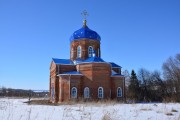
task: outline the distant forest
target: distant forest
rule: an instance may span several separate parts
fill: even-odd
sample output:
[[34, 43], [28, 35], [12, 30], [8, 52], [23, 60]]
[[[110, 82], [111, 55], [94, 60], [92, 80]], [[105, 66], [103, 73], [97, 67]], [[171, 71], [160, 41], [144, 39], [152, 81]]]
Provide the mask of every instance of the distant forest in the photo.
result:
[[136, 73], [133, 69], [131, 72], [131, 74], [126, 70], [125, 69], [124, 74], [126, 78], [126, 93], [127, 101], [132, 102], [176, 102], [180, 102], [180, 54], [178, 54], [173, 57], [169, 57], [162, 65], [162, 73], [159, 71], [150, 71], [144, 68], [139, 69], [137, 72], [137, 75]]
[[49, 92], [46, 90], [43, 91], [43, 90], [36, 91], [32, 90], [27, 90], [19, 89], [15, 89], [3, 87], [1, 87], [0, 90], [0, 97], [48, 97]]

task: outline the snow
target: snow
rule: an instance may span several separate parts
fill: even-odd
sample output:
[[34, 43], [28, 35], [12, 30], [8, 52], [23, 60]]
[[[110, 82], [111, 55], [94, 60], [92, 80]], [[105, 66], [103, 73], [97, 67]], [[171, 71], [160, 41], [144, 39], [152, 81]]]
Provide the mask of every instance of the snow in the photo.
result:
[[[109, 103], [86, 103], [82, 104], [66, 105], [53, 106], [47, 105], [28, 105], [27, 103], [23, 103], [29, 99], [16, 99], [0, 98], [0, 120], [82, 120], [100, 120], [104, 119], [109, 120], [107, 119], [116, 120], [169, 120], [180, 120], [180, 104], [178, 103], [159, 103], [137, 104], [127, 104], [111, 102]], [[167, 113], [172, 113], [172, 115], [167, 115]], [[174, 110], [178, 112], [174, 112], [171, 110]]]

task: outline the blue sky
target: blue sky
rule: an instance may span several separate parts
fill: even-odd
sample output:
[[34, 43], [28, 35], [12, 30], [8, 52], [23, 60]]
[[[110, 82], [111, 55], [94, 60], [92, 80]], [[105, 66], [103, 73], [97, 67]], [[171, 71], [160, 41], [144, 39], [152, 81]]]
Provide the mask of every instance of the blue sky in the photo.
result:
[[49, 85], [49, 68], [52, 57], [59, 58], [69, 58], [70, 52], [69, 50], [70, 46], [69, 38], [74, 31], [82, 27], [82, 19], [81, 12], [86, 9], [90, 15], [87, 19], [87, 24], [89, 28], [99, 33], [101, 37], [101, 53], [102, 57], [105, 61], [114, 62], [122, 66], [124, 71], [125, 68], [130, 71], [133, 69], [137, 70], [142, 67], [151, 70], [161, 70], [162, 64], [169, 56], [173, 56], [180, 51], [180, 0], [56, 0], [58, 1], [52, 0], [0, 0], [0, 86], [12, 87], [12, 88], [35, 89], [48, 89]]

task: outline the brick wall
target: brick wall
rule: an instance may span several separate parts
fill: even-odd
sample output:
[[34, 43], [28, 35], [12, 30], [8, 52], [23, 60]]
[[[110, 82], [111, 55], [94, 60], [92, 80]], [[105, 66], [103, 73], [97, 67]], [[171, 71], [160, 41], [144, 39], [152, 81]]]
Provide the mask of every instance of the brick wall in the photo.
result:
[[118, 98], [119, 100], [123, 100], [124, 95], [125, 96], [124, 92], [125, 94], [124, 89], [124, 81], [125, 83], [124, 78], [123, 76], [113, 76], [115, 77], [111, 77], [111, 85], [112, 99], [116, 99], [117, 97], [117, 88], [120, 87], [121, 87], [122, 91], [122, 97]]
[[76, 87], [78, 92], [78, 97], [79, 99], [82, 95], [82, 91], [81, 93], [82, 89], [82, 82], [81, 84], [82, 80], [82, 76], [80, 75], [60, 75], [59, 78], [59, 102], [61, 102], [69, 100], [71, 97], [71, 89], [72, 87]]
[[[52, 93], [51, 92], [53, 91], [51, 91], [53, 87], [55, 90], [55, 86], [56, 72], [56, 64], [53, 62], [51, 62], [50, 71], [49, 84], [49, 89], [50, 93], [49, 98], [50, 96], [50, 101], [53, 102], [52, 95], [51, 97]], [[56, 90], [55, 93], [56, 95]]]
[[[58, 69], [57, 66], [58, 65], [53, 66], [51, 70], [50, 68], [50, 100], [52, 103], [51, 92], [51, 88], [54, 87], [55, 89], [55, 102], [61, 102], [69, 100], [71, 96], [70, 95], [71, 89], [72, 87], [76, 87], [78, 92], [78, 99], [80, 99], [84, 97], [84, 88], [87, 87], [90, 89], [90, 98], [93, 99], [98, 99], [98, 87], [103, 87], [104, 94], [104, 98], [106, 99], [110, 98], [115, 99], [117, 99], [117, 89], [119, 87], [121, 87], [123, 91], [122, 96], [125, 96], [124, 85], [125, 84], [124, 77], [122, 76], [111, 76], [111, 65], [107, 63], [83, 63], [75, 66], [67, 65], [60, 65]], [[83, 74], [81, 75], [63, 75], [57, 76], [57, 75], [59, 68], [61, 72], [66, 72], [74, 70], [76, 70]], [[121, 97], [117, 100], [123, 100], [123, 97]]]
[[59, 71], [59, 74], [64, 72], [75, 71], [76, 71], [76, 66], [74, 65], [58, 65], [59, 69], [58, 67]]
[[61, 75], [63, 76], [59, 76], [59, 101], [62, 102], [68, 100], [69, 100], [70, 96], [69, 95], [70, 90], [69, 92], [70, 88], [69, 76], [67, 76]]
[[81, 59], [87, 59], [88, 57], [88, 47], [90, 46], [94, 47], [93, 48], [96, 52], [96, 56], [98, 56], [98, 50], [99, 52], [99, 57], [101, 56], [100, 47], [100, 41], [95, 40], [91, 39], [82, 39], [78, 40], [73, 40], [75, 41], [71, 42], [70, 49], [70, 59], [73, 60], [77, 59], [77, 47], [80, 46], [81, 46], [81, 52], [82, 50], [81, 55]]
[[104, 94], [104, 98], [110, 98], [110, 82], [111, 68], [110, 64], [104, 63], [84, 63], [86, 64], [81, 64], [77, 65], [79, 69], [77, 70], [80, 71], [83, 75], [83, 79], [82, 84], [83, 88], [82, 91], [83, 91], [85, 87], [89, 87], [90, 91], [90, 97], [93, 99], [97, 99], [98, 95], [98, 89], [99, 87], [103, 87]]

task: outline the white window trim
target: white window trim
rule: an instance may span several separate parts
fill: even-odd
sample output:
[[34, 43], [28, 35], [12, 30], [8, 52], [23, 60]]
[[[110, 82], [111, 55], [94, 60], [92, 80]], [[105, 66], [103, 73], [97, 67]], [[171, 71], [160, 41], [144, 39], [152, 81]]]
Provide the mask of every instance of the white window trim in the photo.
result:
[[[102, 98], [100, 99], [104, 98], [104, 94], [103, 87], [99, 87], [98, 90], [98, 98]], [[99, 93], [99, 89], [102, 89], [102, 97], [100, 97]]]
[[[81, 47], [82, 46], [78, 46], [77, 49], [77, 58], [81, 58]], [[80, 52], [78, 52], [79, 50]]]
[[[90, 98], [90, 91], [89, 88], [87, 87], [84, 88], [84, 98]], [[87, 95], [86, 92], [87, 92]], [[87, 92], [88, 91], [88, 92]]]
[[[122, 97], [122, 89], [123, 88], [119, 87], [117, 89], [117, 97]], [[120, 89], [121, 94], [119, 96], [118, 91]]]
[[[77, 92], [78, 92], [76, 87], [72, 87], [71, 90], [71, 98], [77, 98]], [[73, 91], [74, 88], [76, 92], [75, 95], [74, 97], [72, 93]]]
[[[90, 46], [88, 48], [88, 57], [92, 57], [93, 55], [93, 48], [94, 47]], [[91, 55], [90, 52], [90, 47], [92, 51], [91, 50]]]

